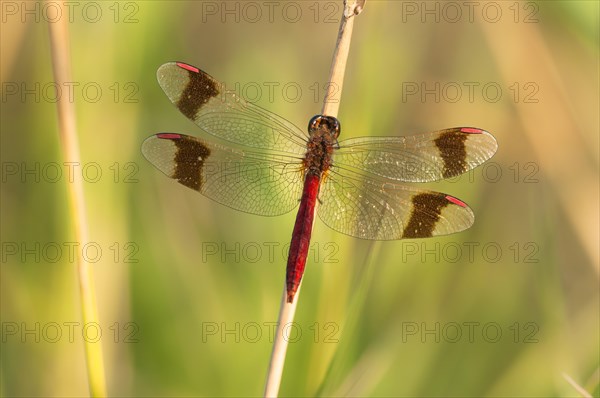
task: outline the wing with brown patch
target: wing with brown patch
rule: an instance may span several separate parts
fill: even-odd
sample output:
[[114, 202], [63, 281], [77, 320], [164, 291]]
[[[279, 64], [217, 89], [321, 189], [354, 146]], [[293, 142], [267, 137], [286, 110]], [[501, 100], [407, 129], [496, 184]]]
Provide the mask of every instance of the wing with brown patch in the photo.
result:
[[248, 150], [243, 151], [215, 143], [207, 142], [187, 135], [170, 133], [162, 133], [147, 138], [142, 145], [142, 153], [153, 165], [169, 177], [190, 188], [220, 203], [240, 211], [267, 216], [273, 216], [286, 213], [297, 207], [302, 188], [301, 159], [286, 158]]
[[307, 134], [285, 119], [258, 106], [247, 102], [229, 90], [222, 84], [205, 72], [188, 64], [177, 62], [163, 64], [157, 71], [157, 79], [164, 92], [175, 105], [183, 114], [208, 133], [225, 140], [243, 146], [275, 153], [302, 155], [306, 148]]
[[319, 197], [321, 201], [318, 211], [319, 216], [324, 223], [333, 229], [342, 233], [363, 239], [378, 240], [393, 240], [407, 238], [420, 238], [450, 234], [462, 231], [470, 227], [474, 221], [473, 212], [465, 203], [449, 195], [415, 188], [407, 185], [384, 182], [380, 179], [366, 179], [361, 176], [353, 177], [347, 174], [341, 177], [333, 169], [321, 188]]
[[487, 131], [475, 128], [459, 127], [429, 133], [402, 137], [364, 137], [345, 140], [340, 142], [340, 149], [334, 152], [333, 163], [339, 169], [363, 175], [367, 178], [374, 177], [382, 177], [396, 181], [415, 182], [423, 182], [434, 181], [459, 175], [476, 167], [492, 157], [497, 149], [497, 143], [494, 137]]

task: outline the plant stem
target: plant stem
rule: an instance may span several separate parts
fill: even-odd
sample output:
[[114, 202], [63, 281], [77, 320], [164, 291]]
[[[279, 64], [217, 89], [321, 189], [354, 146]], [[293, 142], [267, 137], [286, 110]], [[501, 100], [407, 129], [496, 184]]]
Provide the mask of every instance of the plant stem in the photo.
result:
[[[71, 76], [68, 25], [67, 17], [49, 24], [52, 63], [55, 83], [62, 87], [67, 82], [73, 81]], [[80, 164], [80, 157], [74, 105], [66, 96], [61, 96], [57, 103], [59, 135], [64, 161], [73, 164]], [[67, 184], [71, 218], [73, 219], [77, 241], [83, 244], [89, 241], [87, 216], [83, 188], [83, 182], [81, 173], [74, 173], [72, 182]], [[77, 267], [84, 325], [90, 323], [99, 323], [98, 318], [94, 288], [93, 270], [88, 262], [82, 257], [82, 251], [77, 251]], [[106, 396], [106, 389], [103, 357], [100, 344], [85, 340], [86, 361], [90, 394], [96, 397]], [[61, 2], [62, 9], [66, 10], [65, 4]]]
[[322, 110], [322, 114], [330, 116], [337, 117], [340, 101], [349, 50], [353, 28], [354, 16], [359, 14], [362, 10], [366, 0], [344, 0], [344, 9], [338, 33], [337, 41], [333, 56], [330, 72], [329, 85], [325, 96]]
[[294, 318], [300, 290], [301, 284], [296, 292], [292, 303], [287, 303], [287, 287], [285, 283], [284, 286], [276, 331], [273, 349], [269, 366], [266, 385], [264, 395], [266, 397], [277, 397], [278, 395], [287, 349], [289, 338], [289, 332], [288, 325], [292, 323]]
[[[353, 27], [354, 16], [359, 14], [362, 10], [366, 0], [344, 0], [344, 11], [342, 16], [332, 62], [328, 90], [325, 96], [322, 111], [322, 115], [337, 117], [350, 44]], [[287, 333], [289, 324], [293, 322], [300, 292], [300, 285], [291, 304], [287, 302], [286, 287], [284, 283], [284, 287], [274, 343], [267, 378], [264, 395], [266, 397], [278, 397], [288, 344], [289, 337]]]

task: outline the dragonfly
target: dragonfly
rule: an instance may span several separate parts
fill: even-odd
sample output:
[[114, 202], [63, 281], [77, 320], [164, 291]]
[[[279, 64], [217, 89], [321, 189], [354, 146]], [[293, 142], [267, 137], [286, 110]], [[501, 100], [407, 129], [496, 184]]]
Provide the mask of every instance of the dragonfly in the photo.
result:
[[476, 167], [492, 157], [497, 149], [497, 141], [488, 131], [472, 127], [459, 127], [408, 136], [350, 138], [338, 141], [342, 127], [335, 117], [319, 114], [311, 118], [306, 132], [284, 118], [246, 101], [202, 70], [183, 62], [171, 62], [158, 67], [157, 78], [163, 91], [180, 112], [216, 140], [207, 140], [178, 133], [161, 133], [150, 136], [142, 143], [142, 152], [146, 159], [167, 176], [217, 202], [239, 211], [265, 216], [275, 216], [287, 213], [299, 206], [292, 234], [286, 271], [286, 301], [292, 303], [304, 273], [309, 248], [315, 212], [326, 225], [340, 233], [367, 240], [391, 240], [434, 237], [463, 231], [474, 223], [474, 214], [466, 203], [448, 194], [418, 188], [406, 183], [430, 182], [455, 177]]

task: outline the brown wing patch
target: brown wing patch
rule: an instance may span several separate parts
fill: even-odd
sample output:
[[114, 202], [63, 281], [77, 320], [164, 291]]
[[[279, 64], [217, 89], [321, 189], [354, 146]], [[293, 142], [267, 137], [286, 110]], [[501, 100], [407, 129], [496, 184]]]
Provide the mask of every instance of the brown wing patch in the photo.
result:
[[200, 108], [212, 98], [219, 94], [218, 83], [202, 71], [195, 72], [194, 70], [188, 68], [184, 68], [188, 71], [189, 81], [182, 93], [176, 105], [178, 108], [184, 115], [192, 120], [195, 120], [195, 116]]
[[467, 155], [465, 146], [465, 142], [468, 137], [468, 133], [464, 133], [459, 129], [451, 129], [443, 132], [438, 138], [434, 140], [435, 144], [439, 150], [444, 163], [443, 170], [443, 177], [446, 178], [454, 177], [463, 173], [467, 170], [467, 162], [466, 164]]
[[163, 137], [169, 139], [176, 145], [177, 149], [174, 160], [175, 166], [172, 178], [176, 179], [179, 183], [195, 190], [199, 191], [203, 184], [202, 177], [202, 171], [205, 161], [210, 155], [210, 149], [198, 141], [185, 138], [184, 136], [178, 136], [181, 138]]
[[420, 238], [431, 237], [441, 214], [442, 209], [451, 203], [443, 193], [431, 193], [423, 193], [415, 195], [412, 199], [413, 206], [409, 221], [403, 231], [402, 238]]

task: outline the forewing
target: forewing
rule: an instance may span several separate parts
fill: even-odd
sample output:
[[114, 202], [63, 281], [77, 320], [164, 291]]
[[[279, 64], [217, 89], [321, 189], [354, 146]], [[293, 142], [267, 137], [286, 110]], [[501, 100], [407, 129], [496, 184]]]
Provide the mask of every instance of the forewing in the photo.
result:
[[335, 175], [335, 169], [332, 169], [331, 174], [324, 182], [319, 196], [321, 200], [318, 210], [319, 217], [326, 225], [339, 232], [362, 239], [379, 240], [393, 240], [407, 238], [422, 238], [449, 234], [462, 231], [470, 227], [474, 221], [473, 212], [465, 203], [451, 196], [442, 193], [418, 189], [401, 184], [387, 183], [379, 179], [367, 179], [346, 175], [342, 178]]
[[301, 130], [285, 119], [260, 107], [247, 102], [230, 91], [225, 90], [223, 85], [206, 73], [192, 66], [182, 63], [171, 62], [163, 65], [157, 70], [157, 79], [164, 92], [175, 105], [183, 114], [208, 133], [223, 139], [243, 146], [262, 149], [275, 153], [282, 153], [303, 154], [306, 149], [307, 136]]
[[497, 143], [494, 137], [487, 131], [475, 128], [459, 127], [434, 132], [403, 137], [365, 137], [348, 139], [339, 143], [340, 148], [334, 152], [333, 162], [338, 168], [372, 177], [377, 176], [399, 181], [410, 182], [423, 182], [434, 181], [459, 175], [478, 166], [493, 156], [497, 149]]
[[147, 138], [142, 145], [142, 153], [153, 165], [169, 177], [190, 188], [220, 203], [240, 211], [267, 216], [273, 216], [287, 213], [298, 205], [302, 187], [301, 159], [284, 156], [251, 151], [244, 151], [214, 143], [206, 142], [197, 138], [180, 134], [162, 133]]

